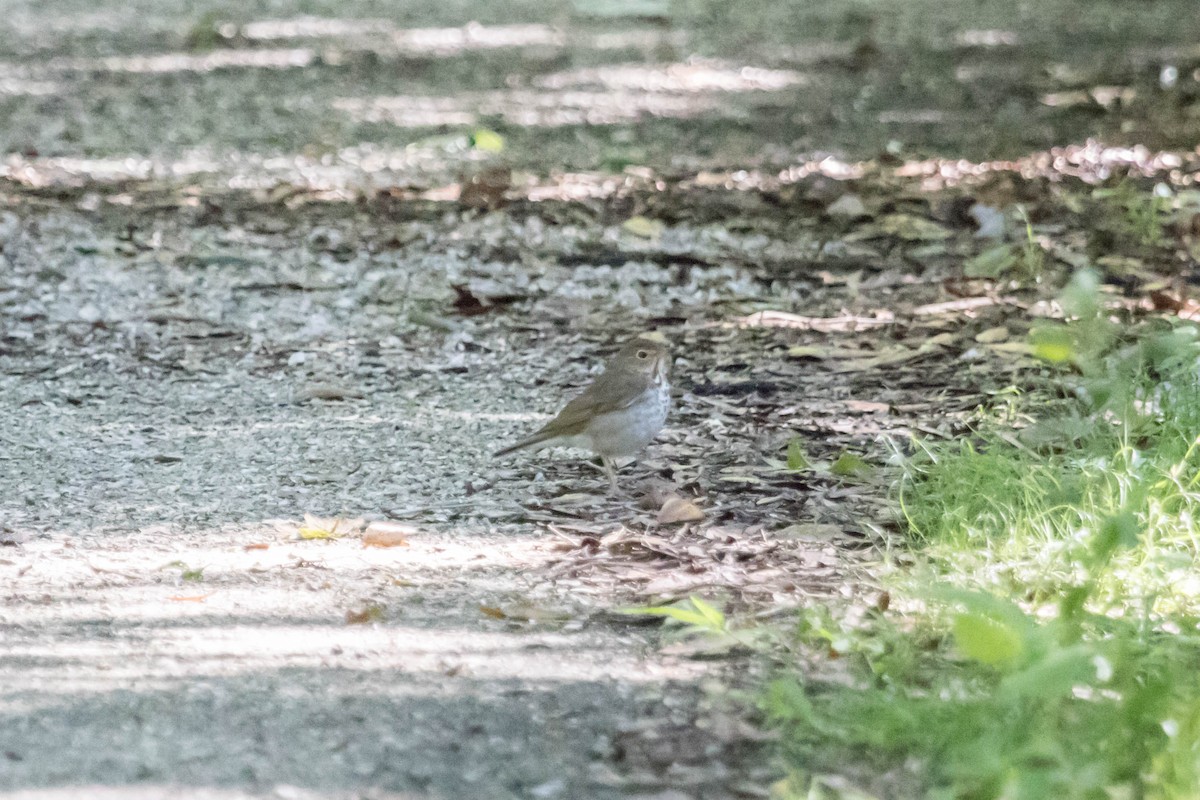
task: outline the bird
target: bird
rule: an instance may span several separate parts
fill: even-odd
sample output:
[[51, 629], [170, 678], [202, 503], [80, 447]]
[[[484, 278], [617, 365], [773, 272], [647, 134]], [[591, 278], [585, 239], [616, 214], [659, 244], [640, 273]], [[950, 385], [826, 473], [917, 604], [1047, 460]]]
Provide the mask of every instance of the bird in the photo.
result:
[[669, 353], [665, 339], [659, 334], [641, 334], [626, 342], [606, 364], [603, 372], [584, 391], [567, 403], [553, 419], [527, 437], [496, 452], [493, 457], [500, 457], [521, 449], [563, 446], [589, 450], [599, 456], [609, 481], [611, 494], [618, 492], [615, 459], [634, 456], [654, 439], [665, 423], [670, 406]]

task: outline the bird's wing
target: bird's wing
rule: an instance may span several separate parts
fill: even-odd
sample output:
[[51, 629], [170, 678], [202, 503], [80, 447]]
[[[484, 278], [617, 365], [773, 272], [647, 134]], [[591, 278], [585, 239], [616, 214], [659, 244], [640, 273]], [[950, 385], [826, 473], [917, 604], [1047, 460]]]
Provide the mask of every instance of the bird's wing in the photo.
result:
[[[570, 437], [583, 433], [590, 421], [599, 414], [618, 410], [632, 406], [641, 395], [644, 387], [626, 394], [620, 393], [618, 387], [628, 390], [633, 387], [629, 385], [636, 377], [609, 371], [602, 374], [585, 390], [566, 404], [556, 417], [527, 437], [508, 447], [496, 452], [497, 456], [561, 437]], [[620, 402], [613, 402], [616, 397], [621, 397]]]
[[567, 436], [582, 433], [589, 421], [599, 414], [620, 410], [633, 405], [642, 394], [645, 387], [640, 384], [645, 382], [636, 376], [609, 371], [603, 374], [581, 394], [574, 398], [541, 430], [551, 432], [556, 436]]

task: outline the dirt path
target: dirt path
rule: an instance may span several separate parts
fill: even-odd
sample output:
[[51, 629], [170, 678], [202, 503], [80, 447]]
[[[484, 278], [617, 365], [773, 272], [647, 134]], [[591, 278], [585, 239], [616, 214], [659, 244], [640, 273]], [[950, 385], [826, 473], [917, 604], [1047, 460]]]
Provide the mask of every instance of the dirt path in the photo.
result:
[[[605, 612], [652, 596], [588, 569], [587, 532], [653, 531], [652, 512], [604, 496], [601, 474], [562, 457], [493, 463], [487, 453], [554, 407], [598, 363], [607, 343], [566, 323], [528, 326], [529, 310], [462, 319], [447, 302], [452, 282], [502, 282], [529, 293], [527, 265], [445, 255], [436, 223], [419, 243], [395, 252], [379, 246], [395, 226], [360, 214], [314, 227], [254, 233], [258, 221], [278, 227], [282, 207], [204, 226], [176, 213], [151, 219], [56, 210], [24, 218], [4, 252], [12, 260], [1, 285], [6, 323], [0, 382], [4, 427], [2, 524], [13, 547], [4, 549], [2, 785], [46, 790], [37, 796], [77, 796], [81, 786], [154, 785], [285, 796], [355, 796], [366, 787], [430, 797], [612, 797], [673, 788], [701, 798], [766, 785], [762, 750], [726, 695], [725, 665], [659, 651], [657, 627], [636, 626]], [[646, 464], [626, 471], [631, 499], [641, 495], [652, 470], [676, 488], [699, 479], [703, 461], [669, 459], [699, 445], [676, 426]], [[800, 499], [795, 486], [781, 488], [766, 515], [712, 491], [710, 516], [784, 523]], [[395, 535], [388, 517], [404, 519], [406, 547], [363, 548], [362, 527]], [[343, 519], [338, 540], [304, 539], [304, 515]], [[600, 294], [617, 276], [561, 282], [549, 267], [541, 278], [567, 292]], [[683, 351], [677, 381], [687, 388], [714, 358]], [[497, 220], [469, 215], [451, 226], [457, 234]], [[715, 459], [714, 466], [740, 462], [748, 440]], [[681, 399], [681, 420], [712, 407]], [[628, 325], [650, 325], [651, 306], [628, 315]], [[339, 260], [327, 249], [354, 240], [353, 256]], [[637, 267], [664, 285], [671, 271]], [[708, 426], [740, 426], [708, 413]]]
[[[763, 256], [809, 246], [809, 233], [763, 238], [683, 223], [662, 235], [689, 243], [685, 258], [616, 226], [548, 227], [540, 215], [443, 210], [397, 226], [390, 209], [267, 204], [159, 211], [141, 198], [89, 212], [59, 201], [15, 222], [0, 297], [7, 322], [0, 361], [0, 413], [3, 417], [4, 576], [2, 785], [73, 796], [80, 786], [171, 786], [284, 796], [356, 796], [368, 787], [422, 797], [616, 797], [671, 790], [687, 797], [757, 796], [771, 780], [770, 760], [735, 693], [747, 675], [736, 653], [711, 661], [611, 612], [624, 604], [668, 601], [694, 592], [738, 609], [785, 608], [870, 591], [850, 577], [859, 551], [887, 522], [884, 482], [785, 467], [790, 441], [826, 465], [848, 448], [879, 465], [888, 451], [880, 435], [938, 423], [946, 409], [973, 407], [981, 387], [952, 363], [929, 362], [919, 376], [887, 353], [899, 330], [871, 309], [932, 294], [928, 285], [903, 288], [886, 275], [854, 301], [844, 278], [771, 286], [772, 304], [827, 315], [798, 327], [794, 314], [726, 321], [754, 307], [780, 267]], [[615, 330], [660, 329], [674, 341], [677, 407], [660, 444], [623, 473], [627, 496], [607, 498], [602, 474], [562, 455], [494, 461], [487, 454], [551, 411], [611, 352]], [[665, 491], [704, 510], [700, 525], [657, 524]], [[576, 267], [572, 260], [598, 234], [619, 266]], [[935, 329], [962, 329], [954, 311], [905, 324], [913, 343]], [[493, 309], [464, 316], [456, 283]], [[876, 363], [822, 361], [829, 346]], [[395, 548], [364, 547], [371, 536], [403, 537]], [[939, 408], [927, 396], [930, 379], [946, 387]], [[988, 326], [986, 307], [966, 328]]]

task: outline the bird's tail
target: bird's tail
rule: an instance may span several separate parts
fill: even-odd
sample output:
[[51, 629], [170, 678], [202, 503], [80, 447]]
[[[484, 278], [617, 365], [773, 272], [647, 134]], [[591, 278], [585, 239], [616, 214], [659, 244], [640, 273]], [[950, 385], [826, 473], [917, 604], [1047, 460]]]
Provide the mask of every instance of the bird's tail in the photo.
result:
[[493, 453], [493, 457], [498, 457], [523, 449], [528, 448], [549, 440], [555, 438], [556, 434], [544, 431], [539, 431], [511, 445]]

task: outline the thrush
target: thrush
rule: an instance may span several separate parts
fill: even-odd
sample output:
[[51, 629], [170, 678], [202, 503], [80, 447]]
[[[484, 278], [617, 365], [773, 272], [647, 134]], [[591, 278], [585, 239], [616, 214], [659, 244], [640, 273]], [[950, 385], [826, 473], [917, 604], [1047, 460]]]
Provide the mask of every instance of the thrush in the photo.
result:
[[670, 404], [670, 389], [668, 379], [669, 354], [664, 342], [645, 334], [628, 341], [607, 363], [603, 373], [579, 395], [566, 404], [554, 419], [527, 437], [495, 453], [497, 457], [520, 449], [558, 446], [575, 447], [591, 451], [600, 457], [614, 493], [617, 489], [615, 460], [635, 455], [655, 437], [664, 425]]

